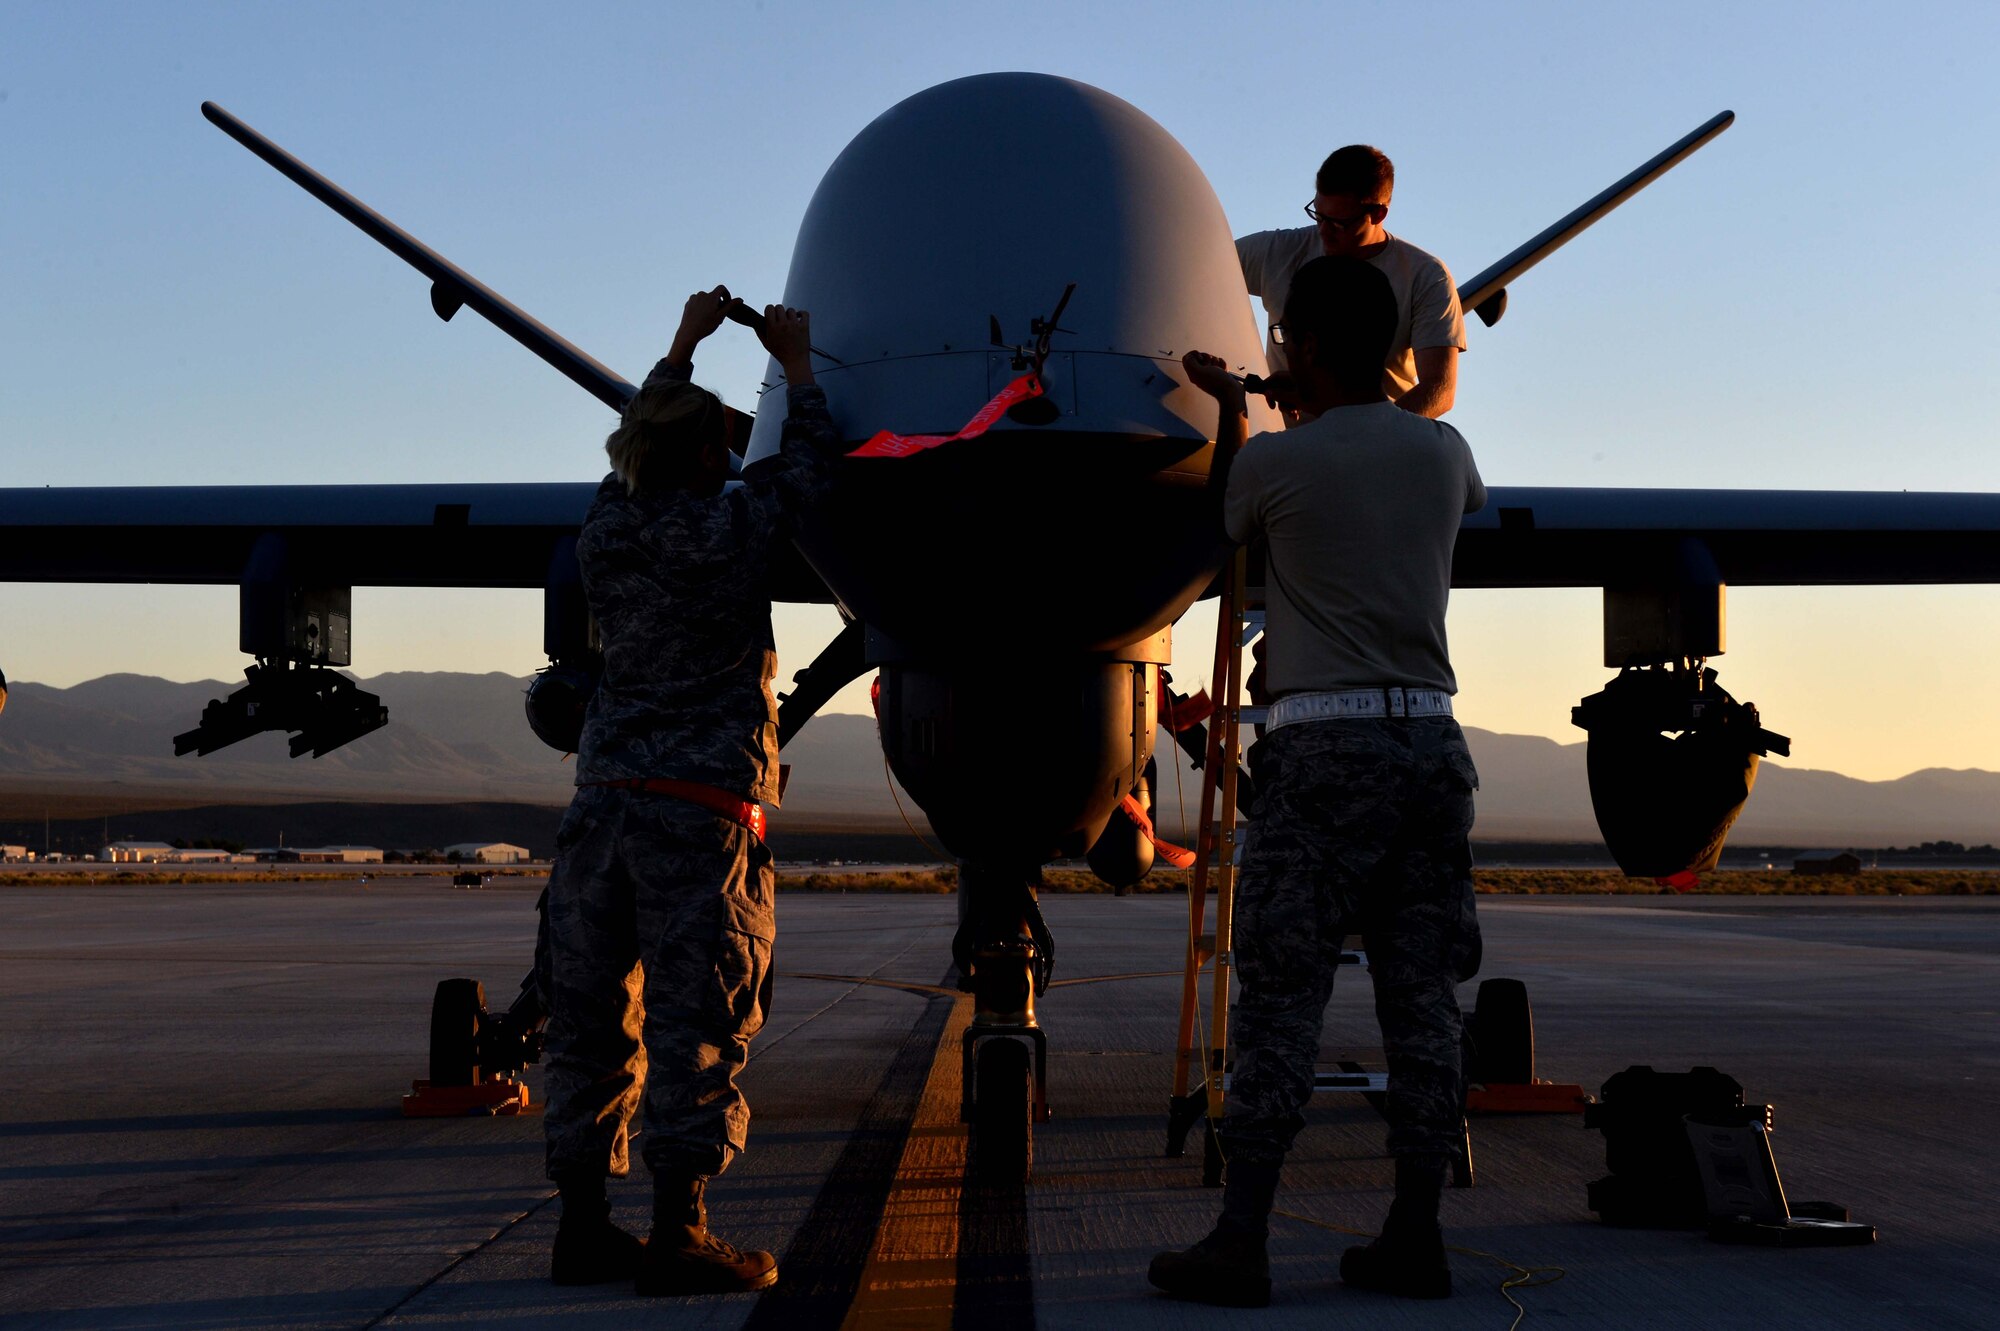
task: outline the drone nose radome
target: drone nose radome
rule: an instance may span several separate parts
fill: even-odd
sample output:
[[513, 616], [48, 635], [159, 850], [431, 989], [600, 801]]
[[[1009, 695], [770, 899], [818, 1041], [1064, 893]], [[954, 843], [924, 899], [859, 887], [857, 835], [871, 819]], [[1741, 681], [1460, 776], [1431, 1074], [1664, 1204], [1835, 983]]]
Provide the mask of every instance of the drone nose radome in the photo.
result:
[[[814, 370], [842, 436], [860, 446], [885, 434], [931, 445], [858, 455], [798, 536], [800, 550], [845, 606], [866, 623], [933, 657], [988, 650], [999, 610], [1040, 602], [1039, 645], [1049, 652], [1107, 653], [1169, 625], [1210, 583], [1223, 558], [1203, 491], [1216, 405], [1184, 381], [1179, 358], [1198, 347], [1242, 372], [1264, 372], [1263, 349], [1227, 219], [1203, 171], [1165, 129], [1131, 105], [1096, 88], [1042, 74], [1002, 73], [965, 77], [909, 97], [863, 128], [824, 175], [801, 221], [783, 301], [815, 312], [815, 335], [846, 361]], [[760, 409], [747, 462], [775, 452], [785, 416], [779, 395]], [[977, 437], [959, 427], [1030, 372], [1044, 391], [996, 407]], [[1252, 403], [1252, 430], [1277, 427], [1280, 418], [1259, 398]]]
[[[1264, 370], [1262, 340], [1251, 312], [1229, 221], [1199, 165], [1162, 126], [1120, 98], [1071, 80], [1031, 73], [994, 73], [954, 80], [909, 97], [863, 128], [827, 170], [801, 220], [784, 294], [785, 304], [814, 311], [815, 335], [847, 363], [819, 374], [842, 432], [858, 441], [881, 429], [930, 433], [952, 429], [1016, 374], [1047, 366], [1064, 428], [1085, 434], [1203, 439], [1213, 430], [1214, 403], [1179, 380], [1178, 359], [1194, 347], [1251, 371]], [[784, 413], [763, 410], [749, 458], [775, 451]], [[1000, 421], [995, 430], [1046, 428], [1047, 404]]]

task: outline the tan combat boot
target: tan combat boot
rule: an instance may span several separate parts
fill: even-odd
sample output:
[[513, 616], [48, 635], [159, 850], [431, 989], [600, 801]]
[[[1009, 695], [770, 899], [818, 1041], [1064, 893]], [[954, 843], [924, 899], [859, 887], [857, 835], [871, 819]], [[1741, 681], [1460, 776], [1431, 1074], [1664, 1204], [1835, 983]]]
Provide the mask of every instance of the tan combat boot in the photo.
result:
[[643, 1296], [677, 1296], [758, 1291], [773, 1285], [777, 1278], [777, 1259], [767, 1251], [742, 1252], [708, 1231], [704, 1201], [706, 1178], [685, 1174], [660, 1174], [655, 1177], [654, 1227], [637, 1267], [635, 1290]]

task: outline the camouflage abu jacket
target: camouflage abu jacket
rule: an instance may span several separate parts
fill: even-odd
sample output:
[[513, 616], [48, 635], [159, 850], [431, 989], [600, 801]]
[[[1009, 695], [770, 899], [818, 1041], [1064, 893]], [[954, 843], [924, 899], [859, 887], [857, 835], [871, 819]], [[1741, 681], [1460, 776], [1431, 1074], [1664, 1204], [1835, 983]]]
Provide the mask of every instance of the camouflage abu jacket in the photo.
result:
[[[843, 450], [819, 386], [791, 386], [779, 454], [745, 469], [742, 481], [709, 498], [688, 493], [633, 497], [614, 473], [602, 483], [581, 530], [577, 550], [586, 597], [600, 630], [606, 669], [587, 711], [577, 758], [577, 783], [660, 777], [696, 782], [764, 803], [777, 802], [776, 702], [771, 686], [777, 668], [766, 569], [773, 543], [789, 539], [802, 512], [829, 488], [833, 461]], [[647, 381], [690, 377], [692, 368], [662, 362]]]

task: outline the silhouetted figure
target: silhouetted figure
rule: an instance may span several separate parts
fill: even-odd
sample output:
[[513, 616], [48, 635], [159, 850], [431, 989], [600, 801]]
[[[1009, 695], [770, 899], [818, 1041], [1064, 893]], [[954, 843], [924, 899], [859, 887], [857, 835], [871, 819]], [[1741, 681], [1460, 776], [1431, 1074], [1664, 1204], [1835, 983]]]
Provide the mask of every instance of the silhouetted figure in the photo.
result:
[[[1234, 904], [1233, 945], [1240, 995], [1231, 1011], [1236, 1060], [1221, 1141], [1227, 1167], [1222, 1215], [1213, 1232], [1192, 1248], [1155, 1257], [1151, 1282], [1176, 1295], [1227, 1305], [1260, 1306], [1269, 1301], [1268, 1222], [1283, 1159], [1304, 1121], [1326, 1007], [1346, 936], [1364, 934], [1388, 1067], [1389, 1149], [1396, 1159], [1397, 1196], [1377, 1243], [1348, 1251], [1341, 1272], [1348, 1283], [1424, 1298], [1451, 1292], [1437, 1210], [1449, 1159], [1462, 1146], [1462, 1023], [1454, 988], [1476, 972], [1480, 948], [1469, 853], [1476, 771], [1450, 704], [1455, 689], [1444, 625], [1453, 550], [1462, 515], [1483, 506], [1486, 494], [1465, 441], [1453, 427], [1398, 408], [1384, 396], [1379, 366], [1396, 328], [1396, 299], [1381, 271], [1356, 258], [1318, 258], [1295, 276], [1283, 317], [1302, 403], [1312, 419], [1286, 432], [1259, 435], [1235, 458], [1225, 489], [1224, 522], [1232, 540], [1268, 542], [1267, 673], [1272, 700], [1263, 738], [1249, 751], [1256, 798]], [[1218, 452], [1243, 434], [1243, 389], [1217, 358], [1194, 351], [1185, 359], [1191, 380], [1221, 403]]]
[[[728, 485], [728, 417], [717, 398], [691, 384], [693, 349], [719, 326], [732, 301], [722, 287], [689, 297], [675, 343], [631, 402], [606, 446], [613, 465], [582, 526], [577, 551], [586, 597], [603, 639], [604, 675], [587, 709], [577, 760], [577, 793], [560, 829], [547, 899], [550, 1005], [547, 1035], [547, 1169], [564, 1200], [551, 1268], [557, 1283], [596, 1283], [635, 1276], [640, 1294], [687, 1294], [762, 1289], [777, 1278], [770, 1252], [740, 1252], [707, 1231], [704, 1187], [745, 1145], [750, 1111], [736, 1083], [770, 1003], [775, 890], [770, 855], [762, 839], [762, 803], [778, 799], [774, 650], [767, 582], [768, 554], [826, 488], [841, 445], [810, 367], [807, 313], [771, 306], [758, 335], [786, 372], [788, 409], [779, 455], [746, 468], [741, 486]], [[655, 1185], [653, 1232], [645, 1245], [610, 1223], [605, 1178], [626, 1173], [628, 1125], [644, 1096], [644, 1155]]]

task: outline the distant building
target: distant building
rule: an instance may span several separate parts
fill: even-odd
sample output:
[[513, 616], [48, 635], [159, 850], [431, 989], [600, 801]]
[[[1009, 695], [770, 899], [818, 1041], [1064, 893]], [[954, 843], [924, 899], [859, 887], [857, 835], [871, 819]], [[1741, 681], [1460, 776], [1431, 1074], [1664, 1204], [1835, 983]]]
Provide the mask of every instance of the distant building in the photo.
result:
[[1805, 875], [1853, 875], [1861, 872], [1862, 866], [1858, 855], [1851, 852], [1838, 852], [1824, 851], [1805, 854], [1797, 857], [1793, 863], [1793, 873]]
[[106, 846], [97, 856], [98, 862], [119, 863], [144, 863], [160, 861], [173, 854], [176, 848], [164, 842], [140, 841], [121, 841]]
[[234, 859], [234, 854], [226, 849], [198, 848], [177, 848], [160, 857], [161, 862], [172, 863], [214, 863], [229, 862]]
[[357, 864], [383, 863], [384, 853], [380, 848], [361, 846], [339, 846], [284, 848], [276, 852], [275, 859], [280, 862], [309, 863]]
[[459, 861], [486, 864], [513, 864], [529, 862], [532, 857], [528, 848], [502, 843], [462, 843], [446, 847], [443, 853], [448, 860], [455, 855]]

